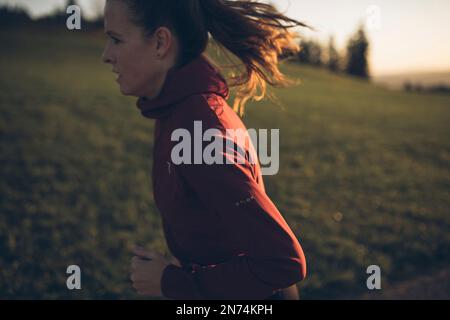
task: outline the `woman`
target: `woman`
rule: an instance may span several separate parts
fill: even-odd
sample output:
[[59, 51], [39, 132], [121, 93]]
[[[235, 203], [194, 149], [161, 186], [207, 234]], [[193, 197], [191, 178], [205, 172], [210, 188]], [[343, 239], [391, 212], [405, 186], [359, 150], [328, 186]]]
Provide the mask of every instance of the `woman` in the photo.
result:
[[[215, 137], [230, 142], [230, 138], [225, 133], [227, 129], [246, 129], [236, 112], [242, 114], [245, 103], [249, 98], [260, 99], [264, 96], [266, 84], [282, 85], [288, 82], [278, 68], [278, 56], [299, 49], [293, 41], [295, 35], [287, 30], [291, 27], [304, 25], [277, 12], [273, 6], [253, 1], [208, 0], [107, 0], [105, 7], [105, 31], [109, 38], [103, 54], [103, 61], [112, 65], [113, 72], [118, 74], [117, 81], [123, 94], [138, 97], [137, 105], [144, 116], [156, 120], [153, 171], [153, 186], [155, 202], [161, 214], [167, 244], [171, 252], [178, 260], [169, 260], [154, 252], [136, 246], [132, 263], [131, 280], [138, 293], [154, 297], [173, 299], [298, 299], [296, 284], [306, 276], [305, 258], [300, 244], [286, 222], [265, 192], [259, 163], [251, 160], [249, 155], [254, 155], [253, 146], [231, 140], [241, 152], [227, 146], [217, 157], [230, 160], [231, 164], [175, 163], [173, 134], [178, 128], [195, 137], [195, 123], [200, 123], [204, 129], [217, 128]], [[243, 74], [232, 79], [232, 85], [238, 87], [233, 111], [226, 102], [229, 95], [227, 82], [204, 54], [208, 41], [208, 33], [220, 44], [240, 59], [245, 67]], [[193, 149], [194, 159], [203, 150]]]

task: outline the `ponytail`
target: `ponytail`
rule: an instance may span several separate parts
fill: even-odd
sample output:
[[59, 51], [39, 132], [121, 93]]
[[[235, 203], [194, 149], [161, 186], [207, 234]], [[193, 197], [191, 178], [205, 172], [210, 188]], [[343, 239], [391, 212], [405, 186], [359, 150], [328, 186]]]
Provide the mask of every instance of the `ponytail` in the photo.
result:
[[[240, 115], [244, 113], [245, 105], [250, 98], [258, 102], [265, 97], [267, 84], [282, 87], [296, 83], [285, 76], [279, 69], [279, 57], [283, 55], [295, 54], [300, 51], [300, 45], [294, 41], [297, 35], [288, 29], [298, 26], [309, 27], [305, 24], [287, 17], [281, 13], [272, 5], [249, 0], [245, 1], [223, 0], [199, 0], [203, 9], [206, 27], [216, 42], [237, 57], [244, 65], [244, 72], [231, 78], [230, 86], [238, 87], [233, 105], [233, 109]], [[269, 95], [270, 99], [274, 97]]]

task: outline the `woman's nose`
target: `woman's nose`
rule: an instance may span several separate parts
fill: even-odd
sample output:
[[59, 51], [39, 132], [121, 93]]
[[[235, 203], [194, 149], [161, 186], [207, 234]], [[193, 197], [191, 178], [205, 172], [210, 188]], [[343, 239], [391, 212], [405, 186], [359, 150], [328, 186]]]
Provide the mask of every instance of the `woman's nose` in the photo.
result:
[[113, 60], [110, 53], [109, 52], [108, 47], [105, 47], [105, 48], [102, 54], [102, 61], [105, 63], [110, 64], [114, 61]]
[[103, 63], [107, 63], [108, 64], [112, 63], [112, 61], [110, 57], [106, 54], [106, 52], [105, 50], [102, 54], [102, 59]]

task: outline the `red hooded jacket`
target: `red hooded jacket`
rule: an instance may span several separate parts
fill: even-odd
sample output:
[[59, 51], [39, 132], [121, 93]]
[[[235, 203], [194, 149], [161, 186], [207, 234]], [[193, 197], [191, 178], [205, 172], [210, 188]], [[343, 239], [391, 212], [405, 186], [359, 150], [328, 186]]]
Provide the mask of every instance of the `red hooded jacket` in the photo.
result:
[[[168, 73], [161, 92], [157, 98], [150, 100], [141, 97], [136, 104], [145, 117], [156, 119], [153, 169], [153, 190], [155, 202], [161, 214], [165, 237], [170, 251], [181, 262], [182, 268], [170, 264], [163, 272], [161, 286], [164, 296], [171, 299], [266, 299], [282, 288], [286, 288], [302, 280], [306, 274], [305, 258], [299, 242], [280, 213], [265, 192], [259, 161], [244, 161], [233, 164], [174, 164], [171, 156], [172, 148], [179, 142], [171, 140], [172, 132], [177, 129], [186, 129], [194, 137], [194, 121], [202, 121], [203, 131], [214, 127], [224, 133], [226, 129], [246, 129], [240, 118], [229, 106], [226, 101], [229, 96], [229, 91], [225, 80], [205, 56], [201, 56], [179, 69], [172, 68]], [[235, 159], [240, 156], [233, 150], [225, 148], [221, 156]], [[247, 145], [239, 145], [246, 153], [251, 151]]]

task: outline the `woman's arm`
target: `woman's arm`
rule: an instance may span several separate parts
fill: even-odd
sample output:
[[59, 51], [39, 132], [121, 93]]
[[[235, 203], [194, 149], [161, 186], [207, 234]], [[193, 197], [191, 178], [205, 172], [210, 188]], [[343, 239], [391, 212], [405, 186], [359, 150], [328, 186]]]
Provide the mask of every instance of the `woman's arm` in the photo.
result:
[[[288, 287], [304, 278], [306, 274], [306, 267], [305, 258], [300, 244], [280, 213], [264, 191], [262, 187], [255, 182], [249, 164], [236, 164], [191, 165], [183, 164], [176, 167], [178, 172], [198, 196], [200, 201], [211, 211], [219, 214], [222, 222], [233, 231], [233, 235], [242, 245], [242, 253], [227, 261], [217, 265], [199, 269], [192, 273], [187, 272], [181, 268], [171, 265], [164, 270], [161, 284], [163, 293], [167, 298], [181, 299], [263, 299], [272, 295], [275, 290]], [[223, 155], [227, 157], [237, 156], [232, 150], [226, 150]]]

